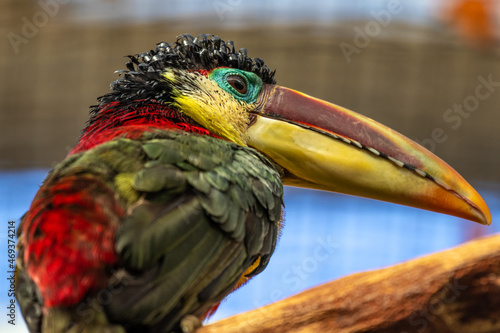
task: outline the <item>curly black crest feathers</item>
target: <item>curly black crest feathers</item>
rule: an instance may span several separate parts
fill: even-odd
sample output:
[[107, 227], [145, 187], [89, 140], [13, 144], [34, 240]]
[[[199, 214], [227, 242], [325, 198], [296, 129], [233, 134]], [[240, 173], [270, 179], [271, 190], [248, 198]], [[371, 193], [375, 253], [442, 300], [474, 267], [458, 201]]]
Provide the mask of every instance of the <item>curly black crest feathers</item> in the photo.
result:
[[99, 105], [92, 107], [91, 117], [97, 112], [100, 106], [116, 101], [125, 104], [132, 101], [142, 100], [146, 102], [153, 100], [164, 103], [171, 102], [170, 91], [169, 87], [161, 84], [160, 75], [166, 68], [173, 68], [191, 70], [209, 70], [219, 67], [226, 67], [235, 68], [255, 73], [266, 83], [276, 84], [274, 77], [275, 71], [271, 71], [260, 58], [250, 58], [247, 54], [247, 50], [243, 48], [236, 50], [233, 41], [226, 42], [217, 36], [209, 34], [200, 34], [195, 38], [187, 33], [177, 37], [176, 41], [170, 44], [165, 42], [158, 43], [155, 49], [139, 54], [128, 56], [127, 69], [116, 71], [124, 76], [111, 84], [111, 92], [98, 99]]
[[169, 44], [165, 42], [158, 43], [156, 49], [133, 56], [129, 56], [130, 60], [126, 63], [129, 71], [151, 72], [161, 71], [168, 67], [183, 69], [204, 69], [209, 70], [218, 67], [227, 67], [236, 68], [257, 74], [266, 83], [275, 83], [274, 76], [274, 72], [267, 67], [262, 59], [248, 57], [246, 48], [236, 50], [233, 41], [229, 41], [225, 42], [217, 36], [201, 34], [195, 38], [188, 34], [184, 34], [177, 37], [176, 42]]

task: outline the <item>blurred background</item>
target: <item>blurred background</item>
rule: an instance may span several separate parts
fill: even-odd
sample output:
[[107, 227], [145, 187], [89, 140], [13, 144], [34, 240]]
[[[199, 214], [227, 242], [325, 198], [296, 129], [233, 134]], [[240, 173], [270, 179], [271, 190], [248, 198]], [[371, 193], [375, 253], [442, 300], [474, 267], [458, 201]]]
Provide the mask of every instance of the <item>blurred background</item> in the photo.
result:
[[[152, 49], [160, 41], [173, 42], [180, 33], [212, 33], [248, 49], [250, 56], [263, 58], [270, 67], [276, 69], [278, 83], [344, 106], [375, 119], [417, 141], [452, 165], [482, 194], [492, 211], [493, 226], [484, 227], [452, 217], [385, 203], [334, 194], [287, 188], [285, 194], [286, 226], [277, 250], [266, 271], [226, 299], [212, 320], [218, 319], [276, 301], [321, 283], [360, 271], [379, 268], [456, 245], [473, 238], [500, 231], [500, 0], [312, 0], [305, 2], [290, 0], [265, 1], [221, 0], [119, 0], [3, 0], [0, 4], [0, 76], [0, 221], [4, 226], [0, 233], [0, 308], [7, 312], [7, 222], [12, 219], [18, 223], [48, 170], [64, 157], [75, 143], [87, 118], [88, 109], [117, 77], [114, 71], [125, 67], [125, 56]], [[26, 332], [18, 308], [15, 326], [7, 324], [8, 318], [2, 313], [0, 327], [1, 332]]]

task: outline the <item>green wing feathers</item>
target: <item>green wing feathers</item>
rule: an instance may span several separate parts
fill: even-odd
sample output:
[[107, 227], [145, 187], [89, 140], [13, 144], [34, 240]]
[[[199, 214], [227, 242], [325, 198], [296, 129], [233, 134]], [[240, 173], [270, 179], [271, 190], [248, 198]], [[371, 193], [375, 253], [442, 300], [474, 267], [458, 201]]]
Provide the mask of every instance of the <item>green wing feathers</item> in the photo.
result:
[[255, 275], [264, 269], [275, 247], [281, 222], [282, 188], [279, 174], [267, 159], [254, 150], [215, 138], [172, 131], [158, 131], [145, 134], [138, 140], [121, 138], [98, 146], [91, 150], [72, 156], [52, 172], [50, 177], [61, 178], [78, 175], [91, 175], [106, 183], [113, 190], [126, 213], [115, 235], [115, 247], [120, 263], [118, 267], [112, 267], [110, 279], [116, 282], [116, 291], [108, 302], [100, 305], [109, 321], [124, 323], [128, 331], [170, 332], [186, 314], [201, 316], [220, 301], [237, 283], [245, 271], [259, 259], [258, 265], [250, 275]]

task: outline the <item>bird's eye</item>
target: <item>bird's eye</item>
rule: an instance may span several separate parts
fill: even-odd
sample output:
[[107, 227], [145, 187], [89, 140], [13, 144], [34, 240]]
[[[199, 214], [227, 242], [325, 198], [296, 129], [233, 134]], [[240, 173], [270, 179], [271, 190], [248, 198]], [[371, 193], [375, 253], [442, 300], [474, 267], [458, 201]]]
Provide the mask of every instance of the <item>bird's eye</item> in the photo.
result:
[[246, 94], [248, 89], [246, 79], [239, 75], [228, 75], [226, 79], [230, 86], [231, 85], [238, 93], [242, 94]]
[[209, 74], [208, 77], [213, 81], [223, 90], [228, 93], [234, 98], [242, 102], [250, 104], [255, 102], [260, 91], [263, 85], [262, 79], [255, 73], [234, 68], [221, 67], [213, 69]]

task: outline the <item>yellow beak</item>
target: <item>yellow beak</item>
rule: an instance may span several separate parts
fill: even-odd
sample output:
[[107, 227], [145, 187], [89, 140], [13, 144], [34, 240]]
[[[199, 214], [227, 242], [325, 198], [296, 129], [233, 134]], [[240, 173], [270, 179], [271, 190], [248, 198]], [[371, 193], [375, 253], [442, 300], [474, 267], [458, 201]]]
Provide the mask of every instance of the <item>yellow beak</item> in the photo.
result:
[[255, 116], [248, 130], [248, 145], [262, 152], [285, 169], [284, 184], [289, 185], [343, 193], [396, 203], [456, 216], [484, 224], [491, 224], [491, 215], [486, 204], [479, 194], [449, 165], [421, 146], [393, 130], [371, 119], [339, 106], [317, 99], [287, 88], [273, 85], [264, 85], [256, 103], [257, 107], [253, 112]]

